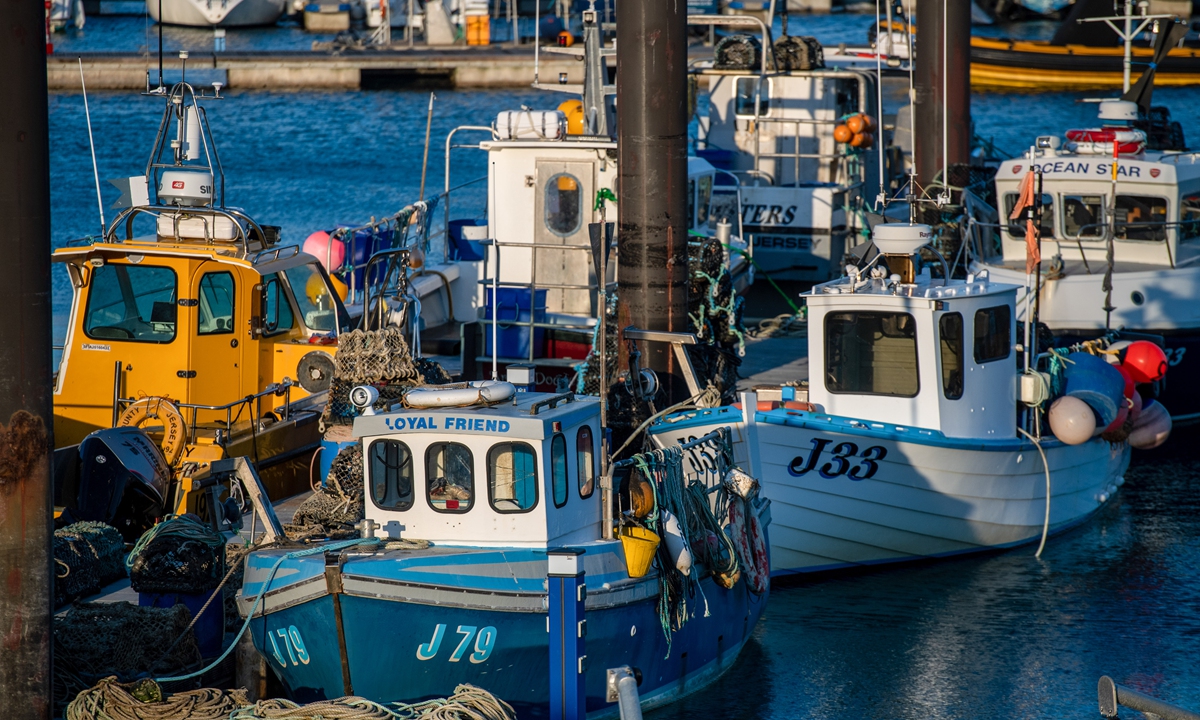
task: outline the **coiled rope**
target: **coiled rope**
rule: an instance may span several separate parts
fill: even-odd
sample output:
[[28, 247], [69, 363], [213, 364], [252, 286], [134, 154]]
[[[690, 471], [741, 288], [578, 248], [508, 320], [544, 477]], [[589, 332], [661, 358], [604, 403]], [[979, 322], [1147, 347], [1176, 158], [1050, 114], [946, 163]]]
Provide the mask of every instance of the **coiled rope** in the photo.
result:
[[170, 536], [202, 543], [213, 548], [221, 548], [225, 543], [224, 538], [194, 515], [168, 515], [164, 520], [151, 528], [140, 537], [125, 561], [126, 567], [132, 569], [137, 559], [156, 538]]
[[349, 697], [300, 705], [284, 699], [262, 700], [252, 706], [236, 710], [229, 716], [230, 720], [515, 720], [516, 714], [511, 706], [485, 690], [469, 684], [459, 684], [450, 698], [436, 699], [414, 704], [392, 703], [390, 707], [359, 697]]
[[160, 687], [152, 681], [145, 680], [126, 685], [118, 683], [114, 676], [100, 680], [94, 687], [81, 691], [67, 707], [64, 720], [223, 720], [236, 710], [249, 704], [244, 689], [228, 691], [206, 688], [176, 693], [164, 698]]

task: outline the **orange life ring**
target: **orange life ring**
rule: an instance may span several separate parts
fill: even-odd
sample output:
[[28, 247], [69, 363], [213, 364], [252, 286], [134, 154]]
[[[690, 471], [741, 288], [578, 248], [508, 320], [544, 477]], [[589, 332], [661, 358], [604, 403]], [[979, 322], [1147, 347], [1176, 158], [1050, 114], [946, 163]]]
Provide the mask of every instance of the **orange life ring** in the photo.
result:
[[746, 501], [740, 498], [731, 498], [729, 506], [729, 532], [738, 556], [739, 565], [751, 591], [760, 595], [766, 592], [769, 587], [769, 559], [765, 544], [765, 539], [760, 522], [754, 514], [748, 511]]
[[117, 427], [142, 427], [152, 423], [156, 424], [161, 423], [163, 430], [163, 436], [160, 445], [168, 465], [174, 467], [183, 455], [187, 439], [186, 425], [182, 414], [176, 405], [168, 398], [157, 396], [143, 397], [130, 405], [121, 415], [117, 423]]

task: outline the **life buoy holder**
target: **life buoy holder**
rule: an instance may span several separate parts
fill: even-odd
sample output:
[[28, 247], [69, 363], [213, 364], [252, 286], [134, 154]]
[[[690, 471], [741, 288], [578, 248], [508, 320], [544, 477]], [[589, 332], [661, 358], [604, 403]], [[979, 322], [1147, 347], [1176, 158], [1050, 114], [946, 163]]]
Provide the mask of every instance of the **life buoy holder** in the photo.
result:
[[182, 457], [187, 441], [187, 434], [185, 420], [178, 407], [170, 399], [159, 396], [150, 396], [139, 399], [128, 407], [120, 416], [117, 423], [117, 427], [136, 427], [140, 428], [153, 423], [162, 423], [163, 435], [160, 445], [168, 465], [174, 468]]
[[1137, 155], [1144, 151], [1147, 140], [1146, 134], [1142, 130], [1127, 128], [1110, 128], [1095, 129], [1073, 129], [1066, 132], [1068, 150], [1081, 154], [1098, 154], [1111, 156], [1113, 152], [1113, 143], [1116, 143], [1117, 155]]
[[509, 382], [494, 380], [486, 380], [461, 383], [413, 388], [404, 393], [402, 401], [405, 408], [422, 409], [466, 407], [477, 405], [491, 405], [509, 400], [516, 394], [516, 387]]
[[764, 534], [759, 520], [755, 514], [749, 510], [748, 502], [740, 498], [731, 498], [729, 505], [729, 532], [738, 556], [739, 565], [751, 591], [759, 596], [768, 590], [770, 569]]

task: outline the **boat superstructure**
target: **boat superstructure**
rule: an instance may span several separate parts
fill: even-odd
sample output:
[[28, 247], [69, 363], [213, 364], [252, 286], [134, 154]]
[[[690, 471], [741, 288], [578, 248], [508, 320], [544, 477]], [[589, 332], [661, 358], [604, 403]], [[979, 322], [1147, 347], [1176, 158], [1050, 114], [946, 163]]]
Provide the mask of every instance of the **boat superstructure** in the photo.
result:
[[[1023, 156], [1003, 162], [994, 179], [995, 208], [977, 196], [968, 196], [968, 208], [972, 215], [968, 238], [974, 270], [987, 270], [992, 277], [1023, 286], [1018, 295], [1036, 292], [1026, 281], [1026, 217], [1011, 218], [1028, 173], [1041, 190], [1035, 212], [1042, 257], [1041, 277], [1037, 282], [1037, 319], [1067, 343], [1113, 330], [1132, 337], [1147, 333], [1161, 337], [1172, 370], [1168, 406], [1177, 423], [1200, 420], [1200, 387], [1189, 380], [1200, 360], [1200, 154], [1184, 150], [1152, 149], [1163, 145], [1133, 124], [1139, 113], [1131, 101], [1101, 100], [1099, 127], [1043, 136]], [[1182, 146], [1181, 136], [1166, 147]], [[1022, 301], [1018, 318], [1025, 317]]]
[[[742, 406], [675, 414], [653, 425], [650, 432], [661, 444], [727, 425], [742, 442], [736, 458], [748, 461], [773, 503], [772, 572], [803, 573], [1013, 547], [1080, 523], [1107, 502], [1120, 484], [1129, 460], [1129, 445], [1086, 435], [1068, 444], [1041, 430], [1041, 413], [1052, 398], [1031, 395], [1031, 386], [1043, 387], [1030, 373], [1045, 369], [1046, 355], [1024, 373], [1019, 364], [1016, 299], [1018, 287], [980, 271], [961, 280], [946, 280], [946, 264], [934, 262], [939, 278], [915, 256], [932, 235], [928, 225], [885, 224], [874, 227], [875, 255], [862, 267], [848, 265], [846, 277], [818, 285], [803, 296], [808, 307], [809, 376], [786, 386], [744, 394]], [[1113, 415], [1121, 398], [1109, 398]], [[1103, 429], [1115, 418], [1103, 416]]]
[[64, 264], [74, 292], [64, 347], [54, 386], [54, 431], [60, 504], [74, 506], [79, 443], [93, 431], [118, 426], [142, 427], [160, 442], [167, 463], [177, 469], [177, 478], [213, 460], [246, 454], [256, 462], [272, 497], [284, 497], [308, 488], [307, 458], [319, 441], [317, 424], [332, 374], [337, 334], [349, 327], [348, 316], [328, 276], [316, 259], [280, 242], [279, 228], [260, 224], [242, 211], [225, 204], [223, 174], [198, 91], [183, 82], [160, 94], [167, 106], [145, 175], [128, 179], [124, 208], [101, 237], [74, 242], [54, 252], [53, 261]]
[[287, 0], [153, 0], [147, 3], [147, 11], [153, 20], [164, 24], [197, 27], [241, 27], [275, 24], [288, 8]]

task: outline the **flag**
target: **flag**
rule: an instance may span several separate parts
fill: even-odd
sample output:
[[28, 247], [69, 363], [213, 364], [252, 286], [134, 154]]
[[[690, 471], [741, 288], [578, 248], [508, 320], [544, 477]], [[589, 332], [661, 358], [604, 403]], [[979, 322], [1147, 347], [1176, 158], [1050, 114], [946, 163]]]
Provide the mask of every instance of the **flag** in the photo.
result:
[[[1016, 220], [1023, 213], [1034, 204], [1035, 190], [1035, 172], [1031, 169], [1027, 173], [1022, 181], [1017, 202], [1010, 215], [1010, 220]], [[1031, 217], [1027, 217], [1025, 238], [1026, 246], [1026, 274], [1032, 274], [1041, 260], [1038, 244], [1038, 231]]]

